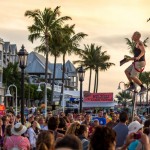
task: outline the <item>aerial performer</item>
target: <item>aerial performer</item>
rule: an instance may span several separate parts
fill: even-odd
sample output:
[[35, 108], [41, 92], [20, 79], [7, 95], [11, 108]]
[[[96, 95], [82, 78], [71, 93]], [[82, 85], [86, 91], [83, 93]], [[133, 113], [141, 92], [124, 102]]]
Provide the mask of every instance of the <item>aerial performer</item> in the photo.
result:
[[146, 92], [147, 89], [146, 88], [140, 80], [139, 78], [139, 74], [144, 70], [146, 64], [145, 57], [145, 51], [144, 44], [140, 41], [141, 35], [141, 33], [137, 31], [135, 32], [134, 32], [132, 36], [132, 40], [135, 42], [133, 51], [134, 55], [134, 57], [127, 56], [125, 55], [124, 59], [120, 61], [120, 66], [129, 61], [132, 60], [133, 62], [125, 71], [125, 73], [130, 83], [130, 85], [128, 89], [126, 90], [132, 91], [136, 91], [135, 87], [135, 83], [140, 86], [141, 89], [140, 89], [139, 93], [143, 93]]

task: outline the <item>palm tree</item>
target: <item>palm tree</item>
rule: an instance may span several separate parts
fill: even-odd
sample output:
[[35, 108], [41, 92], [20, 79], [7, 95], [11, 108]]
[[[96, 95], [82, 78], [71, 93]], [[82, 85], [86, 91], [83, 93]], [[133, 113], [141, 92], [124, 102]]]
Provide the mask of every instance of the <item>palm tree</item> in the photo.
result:
[[121, 92], [119, 92], [116, 96], [117, 100], [118, 98], [118, 103], [122, 104], [125, 108], [127, 104], [127, 103], [133, 100], [132, 99], [132, 98], [129, 92], [123, 91]]
[[149, 98], [148, 97], [148, 91], [150, 87], [150, 72], [148, 72], [144, 71], [146, 72], [140, 73], [139, 78], [142, 82], [142, 83], [146, 85], [147, 91], [146, 100], [148, 105]]
[[[130, 54], [135, 54], [133, 53], [135, 45], [135, 44], [136, 43], [128, 38], [125, 38], [126, 42], [127, 46], [128, 44], [128, 48], [130, 51], [129, 50]], [[143, 42], [144, 46], [147, 47], [147, 43], [149, 38], [147, 37]]]
[[52, 31], [55, 30], [57, 30], [58, 25], [60, 25], [66, 20], [72, 19], [71, 18], [67, 16], [61, 17], [59, 19], [60, 13], [60, 7], [57, 6], [53, 11], [51, 8], [45, 8], [43, 12], [38, 9], [33, 11], [28, 10], [28, 11], [25, 12], [25, 16], [26, 16], [33, 19], [34, 22], [33, 25], [29, 26], [28, 29], [30, 33], [30, 35], [28, 37], [29, 41], [31, 41], [33, 43], [34, 40], [40, 39], [41, 43], [45, 45], [46, 49], [43, 51], [46, 56], [45, 69], [45, 83], [47, 83], [47, 79], [48, 63], [48, 55], [50, 51], [49, 42], [50, 41], [51, 41], [53, 34], [52, 36]]
[[116, 64], [109, 62], [110, 58], [110, 56], [106, 54], [108, 52], [106, 51], [101, 51], [102, 46], [98, 46], [100, 47], [97, 47], [97, 52], [98, 52], [96, 57], [95, 58], [95, 63], [96, 61], [95, 65], [95, 69], [94, 67], [95, 73], [95, 82], [94, 89], [94, 93], [97, 93], [98, 89], [98, 83], [99, 79], [98, 81], [99, 71], [106, 71], [112, 66]]
[[89, 45], [84, 45], [84, 50], [81, 50], [80, 53], [79, 58], [80, 56], [81, 60], [78, 60], [73, 62], [74, 64], [78, 64], [83, 66], [85, 70], [90, 70], [89, 79], [89, 85], [88, 90], [90, 93], [91, 86], [91, 82], [92, 70], [94, 70], [95, 64], [96, 63], [95, 60], [96, 60], [95, 57], [97, 57], [97, 49], [95, 45], [96, 44], [93, 44]]
[[[67, 54], [70, 55], [73, 53], [78, 54], [80, 51], [79, 44], [82, 39], [86, 36], [88, 35], [82, 32], [76, 33], [75, 34], [74, 29], [75, 25], [70, 25], [72, 26], [66, 25], [64, 28], [63, 32], [62, 33], [62, 40], [63, 38], [62, 45], [60, 47], [61, 54], [63, 55], [63, 66], [62, 71], [63, 69], [62, 78], [62, 84], [64, 85], [64, 81], [65, 69], [65, 58]], [[63, 85], [62, 87], [61, 89], [61, 93], [63, 93], [64, 87]], [[60, 101], [61, 103], [62, 97], [61, 95]]]

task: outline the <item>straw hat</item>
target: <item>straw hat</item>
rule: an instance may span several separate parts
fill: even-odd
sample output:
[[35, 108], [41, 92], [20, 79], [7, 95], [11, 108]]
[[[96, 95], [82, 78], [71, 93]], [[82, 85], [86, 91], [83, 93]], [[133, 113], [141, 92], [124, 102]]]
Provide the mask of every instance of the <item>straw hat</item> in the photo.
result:
[[12, 128], [11, 131], [11, 133], [14, 135], [21, 135], [26, 132], [27, 128], [23, 125], [20, 123], [15, 124]]

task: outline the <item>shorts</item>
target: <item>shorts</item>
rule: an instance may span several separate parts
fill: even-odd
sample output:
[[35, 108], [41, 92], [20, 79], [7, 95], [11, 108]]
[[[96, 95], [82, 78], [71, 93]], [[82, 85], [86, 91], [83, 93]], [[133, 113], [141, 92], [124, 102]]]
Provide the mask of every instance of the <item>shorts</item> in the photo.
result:
[[[134, 67], [134, 64], [131, 64], [125, 71], [126, 71], [130, 73], [130, 77], [138, 77], [139, 76], [140, 72], [137, 71], [136, 69], [140, 70], [145, 67], [146, 64], [145, 61], [138, 61], [133, 63], [135, 63], [135, 67]], [[137, 68], [135, 69], [135, 68]]]

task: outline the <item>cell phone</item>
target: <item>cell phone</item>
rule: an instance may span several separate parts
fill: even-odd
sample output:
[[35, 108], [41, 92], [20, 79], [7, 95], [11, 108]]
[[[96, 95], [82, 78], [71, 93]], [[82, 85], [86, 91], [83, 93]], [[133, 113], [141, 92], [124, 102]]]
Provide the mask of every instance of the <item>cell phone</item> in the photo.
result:
[[135, 133], [134, 135], [134, 139], [140, 139], [141, 138], [141, 134], [139, 133]]

